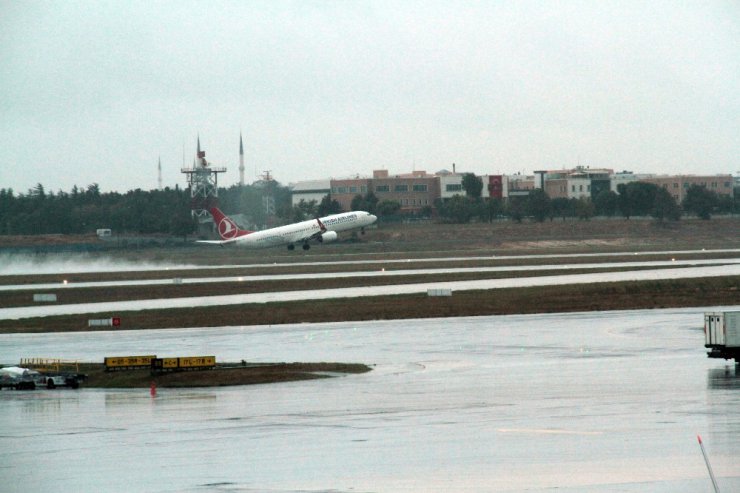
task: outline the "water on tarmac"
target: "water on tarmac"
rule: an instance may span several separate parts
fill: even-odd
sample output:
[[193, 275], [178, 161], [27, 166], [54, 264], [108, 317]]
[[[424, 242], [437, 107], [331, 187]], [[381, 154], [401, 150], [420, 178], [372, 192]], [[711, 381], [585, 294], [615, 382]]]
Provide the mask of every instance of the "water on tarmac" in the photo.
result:
[[214, 354], [222, 361], [331, 361], [362, 362], [375, 365], [371, 373], [324, 380], [267, 385], [179, 390], [161, 389], [153, 399], [148, 390], [101, 390], [91, 389], [0, 393], [0, 471], [4, 491], [301, 492], [489, 492], [493, 491], [654, 492], [711, 492], [711, 485], [695, 435], [701, 434], [722, 492], [740, 491], [740, 376], [733, 365], [705, 358], [702, 312], [733, 307], [712, 307], [704, 309], [686, 309], [535, 315], [195, 329], [24, 335], [0, 335], [0, 362], [17, 362], [20, 357], [47, 356], [99, 361], [106, 355], [155, 354], [160, 356]]

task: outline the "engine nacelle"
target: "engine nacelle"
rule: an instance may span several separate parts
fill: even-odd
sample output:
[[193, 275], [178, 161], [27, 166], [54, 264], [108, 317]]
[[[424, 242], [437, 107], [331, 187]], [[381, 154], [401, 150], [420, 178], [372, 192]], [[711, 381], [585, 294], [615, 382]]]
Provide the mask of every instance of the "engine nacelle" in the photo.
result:
[[331, 242], [337, 240], [338, 237], [337, 232], [333, 231], [328, 231], [319, 236], [318, 238], [319, 242]]

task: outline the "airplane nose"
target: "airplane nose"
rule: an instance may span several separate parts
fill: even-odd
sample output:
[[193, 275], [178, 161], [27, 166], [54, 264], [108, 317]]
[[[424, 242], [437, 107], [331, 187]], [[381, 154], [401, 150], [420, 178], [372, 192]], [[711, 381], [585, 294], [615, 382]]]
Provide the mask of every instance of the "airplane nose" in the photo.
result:
[[369, 216], [371, 220], [371, 222], [375, 222], [377, 219], [377, 217], [375, 215], [371, 214], [369, 214]]

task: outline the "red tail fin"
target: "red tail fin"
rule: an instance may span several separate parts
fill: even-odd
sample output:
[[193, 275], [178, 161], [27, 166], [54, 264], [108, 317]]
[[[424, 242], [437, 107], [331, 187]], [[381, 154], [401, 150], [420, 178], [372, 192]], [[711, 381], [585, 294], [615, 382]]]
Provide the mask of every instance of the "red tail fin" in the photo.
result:
[[253, 232], [240, 229], [235, 222], [216, 207], [212, 207], [209, 211], [213, 217], [215, 223], [217, 227], [219, 235], [222, 240], [227, 240], [246, 235]]

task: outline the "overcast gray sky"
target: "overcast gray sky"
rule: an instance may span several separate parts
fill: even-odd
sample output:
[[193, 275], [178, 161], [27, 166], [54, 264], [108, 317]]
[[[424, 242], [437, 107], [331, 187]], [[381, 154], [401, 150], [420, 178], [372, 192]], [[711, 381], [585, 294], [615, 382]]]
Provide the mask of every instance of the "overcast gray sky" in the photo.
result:
[[198, 133], [209, 162], [229, 169], [219, 182], [226, 187], [238, 181], [238, 142], [240, 129], [244, 136], [247, 182], [266, 169], [281, 182], [367, 174], [382, 167], [396, 173], [422, 169], [432, 172], [458, 164], [456, 169], [480, 174], [526, 172], [583, 165], [656, 173], [736, 173], [740, 168], [740, 1], [663, 1], [329, 1], [0, 1], [0, 187], [23, 193], [39, 182], [52, 191], [98, 183], [103, 191], [157, 188], [157, 160], [161, 155], [164, 186], [186, 185], [180, 166], [192, 163]]

